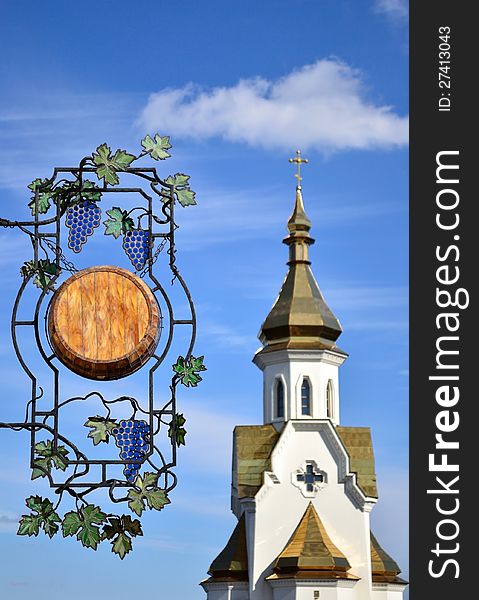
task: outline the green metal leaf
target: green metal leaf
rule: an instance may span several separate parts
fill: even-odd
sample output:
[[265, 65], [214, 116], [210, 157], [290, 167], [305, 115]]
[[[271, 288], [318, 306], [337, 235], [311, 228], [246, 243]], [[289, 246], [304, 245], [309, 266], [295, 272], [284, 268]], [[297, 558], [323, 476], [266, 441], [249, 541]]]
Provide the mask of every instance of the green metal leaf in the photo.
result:
[[207, 369], [203, 364], [204, 355], [198, 358], [190, 357], [188, 361], [183, 357], [179, 355], [177, 362], [173, 367], [173, 370], [179, 375], [181, 383], [187, 387], [196, 387], [198, 383], [203, 379], [198, 373]]
[[132, 548], [131, 538], [129, 538], [125, 533], [119, 533], [112, 543], [112, 552], [118, 555], [122, 561], [126, 554], [130, 552]]
[[178, 200], [181, 206], [185, 207], [191, 205], [197, 205], [195, 198], [195, 192], [188, 188], [178, 189], [177, 188], [176, 192]]
[[190, 176], [182, 173], [177, 173], [173, 176], [171, 175], [167, 177], [166, 182], [167, 183], [171, 185], [175, 185], [177, 187], [188, 186], [189, 182]]
[[35, 496], [31, 496], [25, 500], [26, 506], [32, 510], [40, 513], [44, 511], [48, 508], [51, 503], [48, 499], [44, 499], [37, 495]]
[[65, 471], [67, 467], [67, 458], [69, 451], [64, 446], [58, 445], [55, 453], [51, 440], [42, 441], [35, 444], [34, 451], [35, 454], [34, 465], [31, 478], [35, 479], [39, 477], [45, 477], [46, 475], [45, 471], [50, 473], [53, 466], [58, 469]]
[[59, 529], [58, 523], [62, 521], [54, 510], [52, 502], [47, 498], [44, 499], [39, 496], [31, 496], [24, 501], [29, 509], [38, 514], [22, 515], [19, 525], [18, 535], [37, 536], [41, 528], [51, 538], [56, 534]]
[[109, 443], [109, 438], [113, 429], [116, 425], [115, 420], [108, 419], [98, 416], [94, 417], [90, 417], [83, 426], [91, 428], [91, 431], [89, 432], [87, 437], [91, 438], [95, 446], [102, 442]]
[[61, 207], [64, 211], [67, 206], [71, 206], [83, 200], [89, 200], [93, 202], [101, 201], [101, 191], [96, 189], [96, 184], [89, 180], [85, 180], [81, 183], [77, 180], [74, 181], [64, 182], [62, 185], [56, 188], [53, 193], [56, 202], [60, 204]]
[[164, 506], [170, 503], [165, 491], [159, 488], [154, 489], [149, 491], [145, 494], [146, 501], [149, 508], [160, 511]]
[[35, 194], [38, 193], [38, 214], [45, 214], [49, 209], [51, 205], [52, 193], [49, 180], [42, 180], [37, 178], [27, 187], [33, 191], [32, 199], [28, 205], [34, 217], [36, 213], [35, 200]]
[[112, 547], [112, 552], [120, 556], [121, 560], [132, 548], [131, 537], [141, 536], [143, 535], [140, 522], [136, 519], [132, 520], [130, 516], [126, 515], [120, 516], [112, 516], [108, 517], [108, 522], [103, 528], [102, 539], [107, 539], [111, 541]]
[[182, 173], [177, 173], [173, 176], [169, 175], [165, 182], [169, 184], [175, 186], [175, 192], [177, 196], [178, 202], [184, 207], [191, 205], [196, 205], [195, 194], [196, 193], [189, 188], [189, 182], [190, 176]]
[[127, 212], [118, 207], [114, 207], [106, 212], [110, 218], [104, 221], [105, 229], [105, 235], [113, 235], [117, 239], [122, 234], [124, 234], [128, 231], [132, 230], [134, 226], [133, 220], [128, 216]]
[[36, 276], [33, 282], [38, 287], [45, 290], [53, 277], [61, 272], [61, 269], [53, 262], [48, 259], [42, 259], [37, 262], [38, 266], [36, 269], [34, 261], [27, 261], [20, 269], [20, 274], [24, 277], [30, 277], [36, 274]]
[[58, 532], [59, 528], [58, 523], [61, 523], [61, 519], [57, 513], [53, 512], [47, 515], [44, 519], [43, 524], [43, 528], [46, 534], [51, 538]]
[[163, 160], [171, 156], [167, 151], [172, 147], [169, 141], [169, 136], [160, 136], [157, 132], [152, 139], [150, 135], [148, 135], [141, 140], [141, 144], [147, 153], [155, 160]]
[[114, 186], [120, 182], [116, 171], [125, 170], [136, 158], [134, 155], [130, 154], [123, 150], [118, 149], [113, 156], [112, 156], [110, 147], [105, 143], [100, 145], [92, 155], [93, 162], [96, 166], [96, 172], [98, 179], [102, 179], [107, 183]]
[[19, 535], [37, 536], [39, 532], [42, 519], [40, 515], [24, 515], [21, 519], [19, 523], [19, 527], [17, 533]]
[[72, 511], [65, 514], [62, 523], [62, 529], [63, 537], [72, 536], [76, 534], [82, 525], [82, 522], [79, 515], [76, 511]]
[[123, 515], [122, 518], [123, 529], [134, 537], [138, 536], [142, 536], [143, 534], [140, 521], [137, 519], [133, 519], [128, 515]]
[[38, 266], [37, 275], [34, 280], [34, 284], [38, 287], [42, 289], [46, 289], [49, 284], [51, 280], [55, 275], [59, 274], [61, 270], [59, 266], [57, 266], [55, 262], [53, 262], [48, 259], [42, 259], [38, 261]]
[[96, 186], [94, 182], [88, 180], [84, 180], [81, 191], [81, 197], [86, 200], [89, 200], [93, 202], [101, 201], [101, 193], [99, 190], [95, 190]]
[[63, 537], [76, 535], [78, 541], [80, 541], [84, 547], [88, 547], [96, 550], [97, 547], [101, 540], [100, 528], [96, 525], [101, 525], [106, 522], [106, 516], [97, 505], [88, 504], [77, 511], [71, 511], [65, 515], [62, 524]]
[[186, 420], [182, 414], [176, 414], [170, 424], [168, 432], [168, 436], [171, 438], [175, 437], [175, 440], [178, 447], [181, 445], [185, 445], [185, 436], [187, 432], [183, 425], [185, 424]]
[[146, 472], [142, 478], [139, 474], [135, 482], [135, 488], [129, 489], [127, 496], [129, 500], [128, 505], [133, 512], [140, 516], [145, 509], [145, 503], [150, 509], [161, 510], [165, 505], [171, 503], [165, 491], [157, 487], [158, 474]]

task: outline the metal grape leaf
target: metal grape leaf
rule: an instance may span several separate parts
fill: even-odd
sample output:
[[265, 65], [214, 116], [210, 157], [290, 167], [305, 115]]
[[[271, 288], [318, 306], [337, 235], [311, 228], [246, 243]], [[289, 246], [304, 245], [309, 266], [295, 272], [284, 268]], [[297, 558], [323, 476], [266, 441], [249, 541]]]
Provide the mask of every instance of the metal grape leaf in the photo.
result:
[[88, 504], [77, 511], [72, 511], [65, 514], [62, 524], [62, 531], [64, 537], [76, 535], [78, 541], [80, 541], [84, 547], [89, 547], [95, 550], [101, 540], [101, 534], [98, 526], [106, 522], [106, 516], [97, 505]]
[[123, 150], [119, 149], [112, 156], [110, 147], [105, 143], [100, 145], [92, 155], [93, 162], [96, 166], [96, 172], [98, 179], [103, 179], [107, 183], [114, 185], [118, 184], [119, 182], [117, 171], [126, 169], [136, 158], [134, 155], [130, 154]]
[[158, 478], [158, 474], [149, 472], [146, 472], [142, 478], [139, 474], [135, 481], [135, 488], [129, 489], [127, 496], [129, 498], [128, 507], [140, 517], [145, 508], [145, 501], [149, 509], [161, 510], [165, 505], [170, 503], [166, 493], [163, 489], [156, 487]]
[[51, 205], [50, 201], [52, 198], [52, 191], [49, 184], [49, 180], [45, 179], [44, 181], [38, 178], [28, 185], [28, 188], [32, 190], [34, 194], [31, 201], [28, 205], [32, 213], [35, 217], [36, 211], [35, 200], [35, 196], [38, 188], [38, 214], [45, 214], [49, 209]]
[[172, 156], [166, 151], [172, 147], [169, 141], [170, 140], [169, 136], [161, 136], [157, 133], [152, 139], [150, 135], [148, 135], [141, 140], [141, 144], [145, 150], [153, 159], [158, 160], [163, 160]]
[[84, 199], [90, 200], [94, 202], [101, 200], [101, 193], [99, 190], [95, 189], [96, 187], [95, 183], [86, 179], [83, 183], [80, 194], [80, 197]]
[[207, 369], [203, 364], [204, 356], [201, 356], [197, 358], [190, 356], [188, 360], [181, 356], [179, 356], [177, 362], [173, 367], [173, 369], [179, 376], [182, 384], [188, 387], [196, 387], [198, 383], [203, 379], [198, 373]]
[[179, 203], [184, 207], [191, 205], [197, 205], [195, 198], [195, 192], [188, 188], [183, 189], [177, 189], [176, 192]]
[[119, 516], [109, 516], [107, 524], [103, 526], [102, 540], [106, 539], [111, 541], [112, 547], [112, 552], [116, 554], [123, 560], [124, 556], [132, 549], [131, 537], [142, 536], [143, 534], [141, 527], [140, 521], [137, 519], [132, 520], [130, 516], [126, 515]]
[[173, 439], [173, 436], [178, 447], [181, 445], [185, 445], [185, 436], [187, 432], [183, 425], [187, 422], [183, 414], [176, 414], [170, 424], [168, 432], [168, 436]]
[[50, 538], [57, 533], [61, 519], [55, 511], [52, 502], [47, 498], [44, 499], [39, 496], [31, 496], [25, 500], [27, 507], [34, 511], [29, 515], [22, 515], [17, 533], [19, 535], [37, 536], [41, 527]]
[[84, 180], [80, 186], [78, 181], [70, 181], [66, 182], [60, 187], [55, 189], [54, 193], [55, 199], [59, 200], [62, 206], [71, 206], [83, 200], [89, 200], [93, 202], [101, 201], [101, 191], [97, 189], [95, 183], [89, 180]]
[[120, 235], [125, 233], [133, 228], [134, 224], [133, 220], [128, 216], [127, 212], [118, 207], [114, 207], [106, 212], [110, 218], [104, 221], [105, 228], [105, 235], [113, 235], [117, 240]]
[[54, 276], [60, 273], [61, 269], [53, 262], [48, 259], [38, 260], [38, 267], [36, 268], [33, 260], [25, 262], [23, 266], [20, 268], [20, 272], [23, 277], [29, 277], [35, 274], [37, 274], [33, 282], [38, 287], [45, 290]]
[[195, 192], [189, 188], [189, 183], [190, 176], [182, 173], [177, 173], [173, 176], [169, 176], [165, 181], [169, 184], [175, 186], [175, 192], [177, 196], [179, 203], [184, 207], [197, 204], [195, 198]]
[[66, 458], [69, 452], [64, 446], [58, 445], [56, 451], [54, 449], [51, 440], [38, 442], [34, 447], [35, 456], [34, 461], [34, 467], [32, 471], [31, 479], [33, 480], [39, 477], [45, 477], [47, 473], [46, 472], [50, 473], [53, 466], [58, 469], [65, 471], [67, 467], [67, 463]]
[[102, 442], [108, 443], [110, 435], [113, 429], [116, 425], [115, 421], [110, 419], [104, 418], [100, 416], [91, 417], [85, 422], [84, 426], [91, 428], [91, 431], [89, 432], [87, 437], [91, 438], [95, 446]]
[[33, 281], [36, 286], [44, 290], [46, 289], [50, 282], [53, 277], [59, 273], [61, 269], [56, 263], [51, 261], [48, 259], [42, 259], [38, 261], [38, 266], [37, 275]]

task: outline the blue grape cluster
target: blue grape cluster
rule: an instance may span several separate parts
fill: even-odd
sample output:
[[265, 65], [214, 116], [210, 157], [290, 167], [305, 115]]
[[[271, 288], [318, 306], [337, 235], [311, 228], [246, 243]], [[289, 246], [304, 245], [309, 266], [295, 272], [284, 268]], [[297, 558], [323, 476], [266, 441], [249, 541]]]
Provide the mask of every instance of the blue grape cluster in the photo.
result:
[[148, 257], [149, 235], [148, 231], [140, 229], [133, 229], [125, 233], [123, 240], [123, 247], [127, 255], [137, 272], [144, 267]]
[[66, 212], [66, 218], [65, 225], [69, 228], [68, 247], [76, 253], [80, 252], [88, 237], [94, 233], [94, 229], [100, 225], [101, 219], [101, 209], [95, 203], [90, 200], [85, 200], [68, 208]]
[[[120, 449], [120, 458], [123, 460], [129, 459], [140, 460], [145, 456], [149, 447], [149, 437], [150, 427], [144, 420], [131, 420], [122, 420], [112, 431], [117, 447]], [[127, 480], [131, 482], [135, 481], [140, 469], [141, 464], [126, 464], [124, 468], [123, 472]]]

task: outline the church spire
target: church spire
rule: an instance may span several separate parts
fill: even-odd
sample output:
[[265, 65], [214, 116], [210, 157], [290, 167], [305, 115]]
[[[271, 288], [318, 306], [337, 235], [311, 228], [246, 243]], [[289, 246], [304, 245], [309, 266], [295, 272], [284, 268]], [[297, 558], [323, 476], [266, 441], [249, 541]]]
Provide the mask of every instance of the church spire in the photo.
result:
[[300, 262], [310, 264], [309, 257], [309, 245], [314, 244], [314, 239], [309, 236], [309, 232], [311, 228], [311, 222], [306, 214], [303, 201], [301, 184], [296, 186], [296, 196], [294, 208], [290, 218], [287, 223], [289, 235], [282, 241], [289, 246], [289, 259], [288, 266]]
[[301, 177], [301, 165], [308, 162], [298, 150], [295, 157], [288, 160], [298, 166], [295, 175], [297, 182], [294, 208], [287, 224], [289, 234], [283, 241], [289, 248], [289, 271], [274, 305], [261, 328], [259, 336], [267, 351], [284, 348], [299, 348], [310, 349], [333, 348], [342, 330], [337, 319], [326, 303], [310, 268], [309, 247], [315, 240], [310, 236], [311, 222], [305, 211], [302, 194]]

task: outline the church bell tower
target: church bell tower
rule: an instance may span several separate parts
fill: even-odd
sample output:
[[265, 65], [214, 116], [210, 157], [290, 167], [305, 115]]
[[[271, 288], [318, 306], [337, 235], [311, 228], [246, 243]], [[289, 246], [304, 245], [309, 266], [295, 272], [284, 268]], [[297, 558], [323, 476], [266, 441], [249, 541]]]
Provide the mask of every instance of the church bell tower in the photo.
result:
[[297, 184], [293, 211], [287, 223], [288, 234], [283, 241], [289, 248], [288, 271], [276, 301], [261, 327], [259, 335], [262, 346], [252, 361], [263, 371], [263, 425], [235, 426], [233, 441], [231, 507], [238, 521], [225, 547], [209, 566], [209, 578], [201, 583], [210, 600], [402, 600], [406, 582], [399, 577], [400, 568], [384, 550], [371, 532], [369, 515], [378, 499], [371, 433], [369, 427], [349, 427], [340, 425], [339, 368], [348, 356], [335, 344], [342, 331], [338, 320], [327, 304], [312, 273], [308, 250], [314, 242], [310, 235], [311, 223], [305, 212], [302, 195], [300, 168], [306, 161], [297, 150], [296, 157], [289, 160], [297, 165]]

